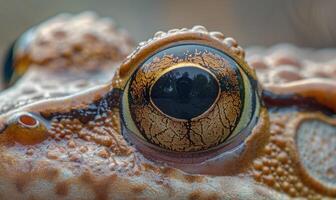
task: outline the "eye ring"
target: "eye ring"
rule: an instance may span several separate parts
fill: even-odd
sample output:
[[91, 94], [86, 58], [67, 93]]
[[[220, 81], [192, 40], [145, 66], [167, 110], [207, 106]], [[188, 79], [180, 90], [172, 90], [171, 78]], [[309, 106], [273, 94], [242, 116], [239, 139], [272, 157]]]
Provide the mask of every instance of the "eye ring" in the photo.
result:
[[[191, 29], [161, 35], [141, 45], [137, 49], [122, 65], [117, 76], [114, 76], [113, 85], [123, 90], [121, 107], [122, 131], [126, 138], [135, 136], [146, 143], [150, 146], [154, 145], [159, 146], [159, 150], [170, 152], [198, 153], [227, 146], [237, 135], [244, 131], [247, 126], [251, 128], [250, 124], [254, 123], [258, 117], [262, 104], [260, 104], [260, 93], [255, 73], [244, 61], [244, 54], [242, 48], [233, 42], [231, 38], [224, 40], [214, 36], [210, 33]], [[228, 92], [225, 97], [231, 98], [230, 102], [225, 101], [224, 95], [219, 98], [217, 96], [214, 104], [203, 113], [194, 118], [191, 118], [187, 120], [165, 115], [164, 119], [156, 113], [167, 114], [158, 107], [149, 97], [155, 83], [166, 73], [173, 70], [178, 66], [185, 65], [184, 61], [188, 60], [187, 56], [194, 56], [200, 48], [200, 53], [210, 53], [209, 60], [213, 64], [206, 67], [211, 70], [217, 69], [216, 75], [220, 74], [227, 78], [220, 81], [222, 90], [226, 82], [232, 85], [224, 92]], [[193, 141], [198, 142], [196, 145], [190, 144], [191, 147], [179, 147], [179, 141], [175, 138], [173, 142], [175, 146], [169, 145], [168, 136], [162, 136], [161, 139], [154, 138], [151, 129], [153, 127], [157, 130], [153, 132], [159, 134], [165, 131], [160, 120], [168, 124], [166, 127], [175, 127], [176, 133], [173, 129], [163, 134], [177, 135], [182, 141], [186, 137], [194, 137]], [[167, 62], [159, 66], [155, 66], [154, 59], [162, 59], [166, 56], [175, 53], [176, 57], [172, 56], [175, 62]], [[200, 136], [196, 136], [197, 131], [212, 120], [217, 121], [206, 130], [204, 135]], [[223, 115], [222, 106], [226, 106], [228, 110], [229, 118], [219, 120], [219, 115]], [[213, 115], [207, 118], [211, 120], [207, 122], [205, 120], [200, 124], [196, 121], [202, 118], [206, 118], [209, 110], [212, 110]], [[144, 110], [134, 107], [134, 105], [141, 106], [142, 102], [147, 105], [152, 105]], [[231, 110], [238, 108], [246, 110], [242, 113]], [[153, 71], [159, 75], [152, 79], [150, 74]], [[219, 99], [222, 101], [217, 106], [213, 106]], [[177, 47], [185, 46], [184, 52]], [[196, 61], [192, 67], [199, 67]], [[213, 141], [208, 142], [199, 141], [204, 139]], [[223, 65], [216, 67], [220, 60]], [[234, 104], [235, 99], [238, 100], [238, 105]], [[230, 71], [224, 75], [223, 70]], [[218, 121], [227, 120], [224, 124]], [[229, 123], [232, 124], [227, 127], [224, 125]], [[188, 146], [182, 142], [180, 145]], [[151, 79], [147, 83], [146, 79]], [[181, 122], [185, 124], [177, 125]], [[219, 137], [218, 133], [223, 134]], [[190, 65], [190, 61], [186, 64]], [[212, 139], [216, 137], [216, 141]], [[148, 120], [151, 118], [155, 120]], [[194, 139], [198, 137], [201, 139]]]

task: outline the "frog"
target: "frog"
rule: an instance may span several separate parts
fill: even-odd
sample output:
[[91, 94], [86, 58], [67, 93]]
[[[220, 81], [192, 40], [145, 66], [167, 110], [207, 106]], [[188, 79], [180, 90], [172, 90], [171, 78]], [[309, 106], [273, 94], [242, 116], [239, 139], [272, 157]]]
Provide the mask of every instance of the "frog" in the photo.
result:
[[108, 18], [102, 18], [90, 11], [76, 15], [62, 14], [30, 29], [14, 42], [6, 57], [4, 66], [3, 89], [0, 93], [0, 178], [0, 199], [25, 199], [29, 200], [54, 199], [108, 200], [114, 199], [336, 199], [336, 74], [334, 58], [336, 51], [305, 49], [290, 45], [280, 45], [268, 48], [259, 47], [244, 49], [233, 38], [216, 31], [209, 31], [203, 26], [159, 31], [151, 38], [137, 45], [128, 33]]

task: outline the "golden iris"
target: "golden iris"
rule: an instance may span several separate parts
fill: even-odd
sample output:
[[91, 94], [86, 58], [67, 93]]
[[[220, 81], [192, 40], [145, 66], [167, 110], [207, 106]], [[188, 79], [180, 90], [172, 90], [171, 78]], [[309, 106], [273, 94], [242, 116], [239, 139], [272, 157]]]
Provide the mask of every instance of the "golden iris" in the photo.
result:
[[124, 126], [127, 130], [141, 139], [164, 150], [179, 152], [189, 152], [202, 151], [228, 143], [232, 139], [244, 130], [259, 111], [259, 101], [255, 81], [232, 57], [220, 50], [207, 45], [192, 43], [185, 43], [167, 47], [144, 59], [127, 82], [122, 99], [122, 118]]

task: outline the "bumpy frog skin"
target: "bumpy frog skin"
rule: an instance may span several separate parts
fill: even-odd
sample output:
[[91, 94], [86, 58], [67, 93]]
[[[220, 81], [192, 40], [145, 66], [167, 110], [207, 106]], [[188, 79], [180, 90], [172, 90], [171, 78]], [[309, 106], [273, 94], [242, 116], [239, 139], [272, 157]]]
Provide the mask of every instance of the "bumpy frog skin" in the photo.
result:
[[[245, 52], [233, 39], [218, 32], [210, 32], [200, 25], [189, 29], [178, 29], [156, 33], [153, 38], [140, 44], [132, 54], [134, 43], [124, 31], [116, 28], [110, 20], [99, 18], [91, 13], [85, 13], [77, 16], [61, 15], [30, 30], [17, 41], [7, 61], [7, 66], [14, 66], [14, 72], [8, 88], [0, 92], [0, 178], [0, 199], [94, 199], [98, 200], [117, 199], [289, 199], [293, 198], [324, 199], [336, 199], [336, 67], [334, 50], [303, 50], [290, 46], [281, 46], [270, 49], [249, 49], [245, 59]], [[223, 91], [214, 105], [196, 119], [181, 120], [167, 116], [150, 104], [136, 104], [138, 98], [142, 97], [141, 88], [147, 88], [147, 78], [161, 76], [154, 70], [182, 61], [192, 63], [204, 74], [213, 74], [214, 80], [218, 74], [211, 72], [221, 63], [218, 73], [229, 74], [231, 83], [227, 92]], [[175, 53], [155, 57], [159, 51], [183, 44], [199, 45], [201, 51], [185, 53], [183, 59], [174, 59]], [[197, 138], [199, 127], [215, 125], [204, 132]], [[245, 86], [243, 97], [237, 98], [243, 82]], [[154, 128], [166, 127], [164, 136]], [[236, 63], [236, 69], [226, 62], [229, 58]], [[182, 135], [186, 129], [188, 138], [173, 139]], [[234, 131], [233, 124], [241, 126], [241, 131]], [[233, 114], [241, 110], [240, 118]], [[237, 78], [238, 71], [245, 79]], [[187, 123], [189, 128], [178, 128]], [[227, 55], [226, 60], [217, 55]], [[14, 83], [17, 76], [22, 77]], [[223, 111], [227, 121], [222, 118]], [[205, 70], [202, 64], [207, 63]], [[245, 111], [250, 106], [250, 112]]]

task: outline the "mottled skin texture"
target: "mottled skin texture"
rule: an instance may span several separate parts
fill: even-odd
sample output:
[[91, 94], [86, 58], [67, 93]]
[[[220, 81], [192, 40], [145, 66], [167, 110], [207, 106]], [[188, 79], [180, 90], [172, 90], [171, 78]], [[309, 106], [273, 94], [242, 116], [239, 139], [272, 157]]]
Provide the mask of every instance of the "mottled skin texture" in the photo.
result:
[[[196, 154], [194, 162], [186, 164], [181, 162], [184, 154], [176, 154], [174, 158], [165, 163], [165, 155], [151, 152], [148, 148], [125, 140], [125, 136], [121, 134], [120, 115], [118, 93], [116, 89], [123, 85], [132, 70], [132, 62], [137, 62], [144, 53], [154, 51], [150, 45], [159, 43], [144, 42], [119, 68], [122, 61], [134, 47], [128, 36], [120, 32], [109, 20], [102, 20], [91, 14], [86, 13], [78, 16], [61, 16], [40, 26], [34, 34], [35, 36], [24, 50], [17, 52], [16, 63], [29, 70], [14, 85], [0, 93], [0, 128], [0, 199], [26, 199], [30, 200], [49, 199], [239, 199], [288, 199], [293, 198], [324, 199], [332, 199], [336, 197], [336, 114], [336, 73], [335, 50], [303, 50], [290, 46], [280, 46], [269, 49], [248, 49], [246, 59], [251, 71], [255, 69], [263, 92], [262, 96], [263, 104], [257, 123], [252, 126], [242, 145], [229, 152], [221, 151], [208, 155], [205, 161], [199, 162]], [[177, 38], [183, 32], [201, 35], [224, 45], [234, 58], [244, 60], [244, 52], [232, 38], [228, 38], [217, 32], [209, 32], [203, 27], [197, 26], [192, 29], [172, 30], [168, 33], [158, 32], [154, 37], [161, 42], [167, 37]], [[28, 128], [22, 124], [36, 126]]]

